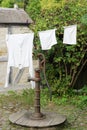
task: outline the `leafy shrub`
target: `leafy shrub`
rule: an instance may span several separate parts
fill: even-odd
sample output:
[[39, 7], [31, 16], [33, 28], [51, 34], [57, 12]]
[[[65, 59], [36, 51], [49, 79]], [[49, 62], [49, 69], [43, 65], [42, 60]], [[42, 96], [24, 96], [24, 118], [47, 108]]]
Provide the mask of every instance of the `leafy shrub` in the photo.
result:
[[21, 8], [25, 7], [24, 6], [24, 0], [1, 0], [0, 3], [2, 7], [6, 7], [13, 8], [15, 3]]
[[[80, 0], [74, 1], [76, 0], [67, 1], [62, 0], [60, 5], [60, 1], [52, 0], [52, 2], [47, 1], [47, 4], [49, 5], [44, 4], [45, 1], [41, 0], [42, 1], [38, 0], [37, 2], [34, 0], [35, 1], [30, 1], [30, 5], [27, 6], [27, 12], [29, 12], [30, 16], [34, 19], [35, 23], [35, 24], [31, 26], [31, 27], [35, 33], [35, 43], [37, 47], [37, 51], [38, 53], [40, 49], [40, 52], [44, 53], [44, 54], [46, 58], [46, 73], [48, 81], [54, 92], [60, 92], [60, 95], [63, 94], [68, 91], [68, 87], [70, 90], [71, 86], [73, 88], [77, 80], [79, 75], [81, 72], [83, 68], [87, 63], [87, 57], [86, 53], [87, 47], [86, 38], [87, 40], [86, 33], [87, 35], [86, 27], [82, 19], [84, 19], [87, 9], [87, 4], [86, 0], [83, 0], [83, 2]], [[50, 29], [54, 28], [57, 28], [56, 35], [58, 43], [55, 47], [54, 45], [51, 50], [45, 51], [41, 51], [41, 49], [40, 44], [38, 36], [38, 31]], [[78, 26], [77, 44], [75, 45], [66, 45], [62, 44], [63, 38], [63, 26], [71, 25], [73, 24], [77, 24]], [[49, 6], [49, 7], [46, 6], [50, 5]], [[53, 7], [54, 5], [55, 7], [55, 8]], [[52, 4], [53, 2], [53, 6]]]
[[[35, 50], [35, 53], [41, 52], [45, 55], [46, 59], [46, 73], [48, 81], [54, 92], [60, 93], [60, 95], [65, 93], [68, 91], [68, 87], [69, 89], [74, 87], [77, 80], [84, 66], [87, 65], [87, 35], [86, 17], [87, 9], [87, 0], [77, 0], [51, 0], [53, 1], [47, 0], [48, 1], [42, 0], [29, 0], [28, 4], [27, 5], [26, 10], [30, 17], [33, 19], [34, 23], [30, 27], [35, 33], [35, 38], [34, 43], [37, 50]], [[53, 28], [57, 28], [56, 35], [58, 43], [58, 44], [52, 47], [53, 48], [47, 51], [42, 51], [41, 49], [40, 42], [38, 36], [38, 31], [47, 30], [47, 29], [51, 29]], [[77, 44], [75, 45], [65, 45], [62, 43], [63, 39], [63, 26], [73, 25], [71, 24], [76, 24], [78, 25]], [[13, 0], [11, 1], [9, 0], [8, 1], [9, 5], [5, 5], [11, 7], [12, 5], [9, 1], [11, 2], [15, 1]], [[1, 5], [7, 4], [6, 3], [7, 0], [3, 0], [2, 3], [4, 2], [5, 3]], [[46, 1], [46, 5], [45, 3]]]

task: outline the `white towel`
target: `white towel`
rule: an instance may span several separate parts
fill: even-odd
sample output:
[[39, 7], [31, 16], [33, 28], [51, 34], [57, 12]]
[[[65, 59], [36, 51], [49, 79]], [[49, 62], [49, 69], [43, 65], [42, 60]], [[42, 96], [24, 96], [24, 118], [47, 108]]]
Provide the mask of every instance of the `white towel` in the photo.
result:
[[77, 30], [77, 25], [72, 25], [70, 26], [66, 26], [65, 25], [64, 30], [63, 43], [66, 44], [76, 44], [76, 40]]
[[32, 55], [33, 45], [34, 33], [27, 33], [25, 34], [10, 34], [6, 36], [6, 40], [8, 52], [8, 59], [7, 74], [7, 78], [5, 86], [6, 88], [8, 85], [8, 76], [10, 69], [10, 67], [18, 67], [20, 69], [25, 67], [29, 67], [29, 72], [32, 78], [34, 76], [33, 69]]
[[42, 50], [46, 50], [51, 49], [52, 46], [56, 44], [57, 44], [56, 36], [55, 35], [55, 30], [57, 29], [51, 29], [53, 30], [48, 30], [39, 32], [39, 35], [41, 44]]

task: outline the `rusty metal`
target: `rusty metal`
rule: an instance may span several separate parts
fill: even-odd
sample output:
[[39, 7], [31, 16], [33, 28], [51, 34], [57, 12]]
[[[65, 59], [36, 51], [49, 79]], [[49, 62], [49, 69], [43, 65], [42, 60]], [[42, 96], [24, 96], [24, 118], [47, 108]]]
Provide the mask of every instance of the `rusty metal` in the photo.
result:
[[44, 76], [48, 87], [50, 92], [50, 101], [52, 99], [51, 96], [51, 91], [48, 83], [46, 78], [45, 71], [45, 58], [43, 54], [41, 53], [38, 54], [39, 62], [39, 66], [36, 70], [35, 68], [35, 77], [34, 78], [30, 77], [29, 76], [28, 81], [32, 81], [30, 80], [35, 81], [35, 103], [34, 108], [35, 106], [35, 112], [31, 115], [31, 119], [38, 119], [38, 120], [46, 118], [45, 117], [45, 115], [41, 113], [40, 106], [40, 80], [41, 82], [40, 76], [40, 72], [43, 68], [44, 72], [43, 70], [44, 74]]
[[[34, 108], [35, 106], [35, 112], [31, 115], [31, 119], [37, 119], [38, 120], [46, 118], [45, 117], [45, 115], [41, 113], [40, 106], [40, 69], [38, 68], [39, 69], [35, 69], [35, 78], [33, 78], [29, 79], [35, 81], [35, 103]], [[37, 79], [39, 80], [36, 80]]]
[[[41, 128], [43, 127], [47, 127], [52, 128], [48, 126], [54, 126], [59, 125], [65, 122], [66, 121], [66, 117], [53, 112], [54, 113], [50, 112], [51, 113], [45, 112], [45, 116], [42, 112], [41, 114], [40, 95], [40, 80], [41, 82], [40, 76], [40, 72], [43, 66], [44, 69], [45, 67], [45, 62], [44, 58], [42, 54], [40, 54], [39, 56], [38, 54], [39, 60], [39, 68], [35, 69], [35, 77], [33, 78], [29, 78], [28, 81], [35, 81], [35, 101], [34, 108], [35, 106], [35, 110], [32, 114], [32, 111], [24, 111], [23, 109], [23, 111], [12, 114], [9, 118], [9, 120], [13, 123], [18, 125], [30, 127], [35, 127], [33, 128], [38, 127], [36, 128], [41, 127]], [[45, 74], [45, 68], [44, 70], [44, 76]], [[49, 88], [48, 84], [47, 85]], [[46, 76], [45, 77], [46, 79]], [[45, 120], [42, 120], [43, 119]]]
[[42, 70], [45, 64], [45, 58], [43, 54], [41, 53], [38, 54], [39, 62], [39, 66], [40, 70]]
[[45, 70], [46, 72], [45, 62], [46, 62], [44, 54], [40, 53], [38, 54], [39, 62], [39, 66], [40, 70], [43, 70], [44, 79], [45, 79], [47, 86], [49, 90], [50, 101], [52, 101], [52, 92], [49, 84], [47, 80]]

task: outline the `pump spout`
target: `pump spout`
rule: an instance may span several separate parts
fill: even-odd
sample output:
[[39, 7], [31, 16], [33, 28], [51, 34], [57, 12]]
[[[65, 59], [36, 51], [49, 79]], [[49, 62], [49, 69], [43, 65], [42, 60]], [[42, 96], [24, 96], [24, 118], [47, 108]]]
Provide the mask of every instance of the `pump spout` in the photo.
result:
[[40, 78], [38, 78], [28, 77], [28, 82], [32, 81], [39, 82], [40, 80]]

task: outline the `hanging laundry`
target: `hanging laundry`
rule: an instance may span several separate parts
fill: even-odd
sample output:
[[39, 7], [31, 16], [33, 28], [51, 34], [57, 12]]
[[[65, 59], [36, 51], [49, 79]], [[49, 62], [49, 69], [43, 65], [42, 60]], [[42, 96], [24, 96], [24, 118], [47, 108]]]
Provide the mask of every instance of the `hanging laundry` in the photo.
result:
[[57, 44], [56, 36], [55, 35], [55, 30], [57, 29], [51, 29], [53, 30], [48, 30], [39, 32], [39, 35], [41, 44], [42, 50], [46, 50], [51, 49], [52, 46], [56, 44]]
[[[27, 33], [25, 34], [10, 34], [6, 35], [6, 40], [8, 52], [8, 60], [7, 71], [7, 75], [5, 87], [8, 87], [8, 80], [10, 79], [8, 79], [10, 71], [10, 67], [16, 67], [20, 69], [24, 68], [25, 67], [29, 67], [29, 72], [32, 78], [34, 76], [33, 67], [32, 55], [33, 45], [34, 33]], [[33, 81], [31, 81], [31, 82], [33, 86]]]
[[70, 26], [66, 26], [65, 25], [64, 30], [63, 43], [66, 44], [72, 44], [70, 45], [75, 44], [76, 44], [76, 40], [77, 30], [77, 25], [72, 25]]

